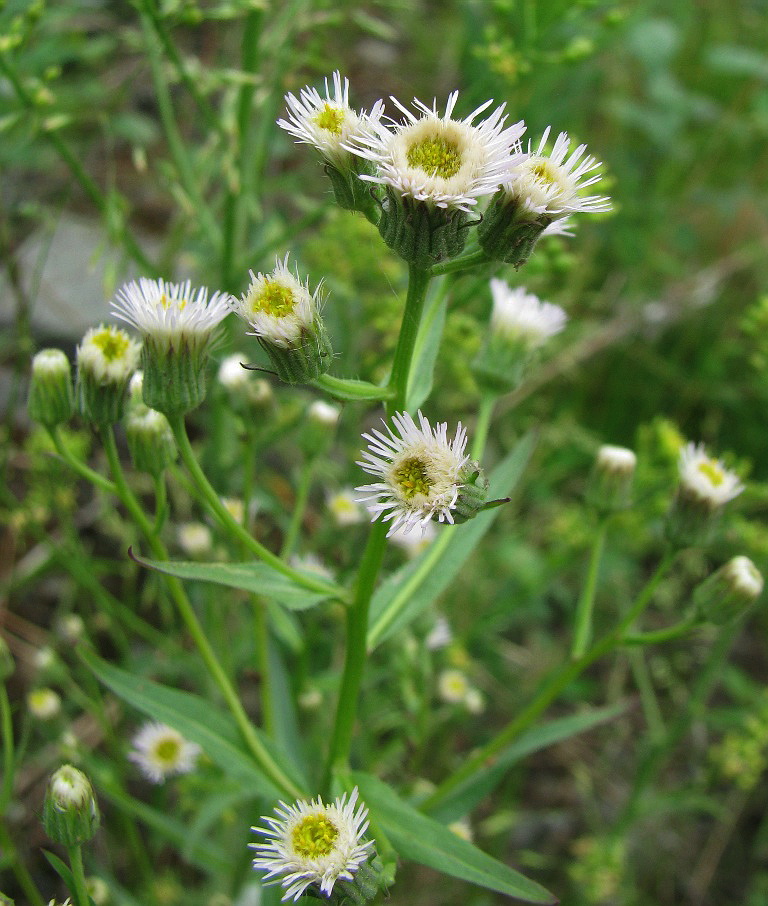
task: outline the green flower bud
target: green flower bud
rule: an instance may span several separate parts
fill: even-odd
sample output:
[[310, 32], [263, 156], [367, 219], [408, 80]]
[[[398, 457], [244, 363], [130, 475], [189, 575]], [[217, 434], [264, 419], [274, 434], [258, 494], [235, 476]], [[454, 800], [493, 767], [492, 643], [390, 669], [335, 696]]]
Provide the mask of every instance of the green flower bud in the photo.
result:
[[176, 459], [177, 453], [175, 438], [166, 416], [156, 410], [147, 408], [143, 405], [130, 410], [125, 420], [126, 435], [129, 451], [134, 467], [139, 471], [146, 472], [157, 477]]
[[745, 613], [759, 597], [762, 592], [764, 583], [763, 577], [750, 559], [744, 556], [736, 556], [701, 583], [694, 591], [693, 602], [698, 614], [702, 620], [718, 625], [724, 625], [736, 619]]
[[606, 515], [625, 508], [630, 504], [632, 484], [636, 466], [636, 456], [633, 451], [623, 447], [603, 444], [598, 451], [586, 493], [586, 499], [597, 511]]
[[67, 847], [80, 845], [91, 840], [99, 827], [100, 819], [99, 811], [90, 782], [84, 773], [70, 765], [63, 765], [52, 775], [47, 788], [43, 809], [43, 823], [47, 834], [55, 842]]
[[74, 394], [72, 382], [70, 361], [60, 349], [43, 349], [33, 357], [28, 400], [28, 411], [31, 419], [49, 427], [65, 423], [70, 419], [74, 411]]

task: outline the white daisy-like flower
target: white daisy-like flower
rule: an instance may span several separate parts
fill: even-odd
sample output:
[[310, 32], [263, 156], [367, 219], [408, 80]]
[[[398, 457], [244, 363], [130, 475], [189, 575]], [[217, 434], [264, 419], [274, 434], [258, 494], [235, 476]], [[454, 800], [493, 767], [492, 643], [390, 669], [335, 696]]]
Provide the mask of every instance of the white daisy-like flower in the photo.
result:
[[257, 852], [253, 862], [254, 869], [265, 872], [266, 883], [279, 884], [285, 889], [283, 901], [291, 899], [295, 901], [311, 886], [315, 885], [324, 896], [330, 896], [337, 881], [352, 881], [356, 872], [369, 858], [374, 841], [362, 841], [369, 824], [367, 818], [368, 810], [362, 803], [358, 804], [358, 788], [345, 795], [325, 805], [320, 797], [312, 801], [300, 800], [290, 806], [281, 801], [275, 811], [278, 817], [262, 816], [268, 827], [252, 827], [253, 831], [267, 837], [267, 842], [248, 845]]
[[551, 303], [541, 301], [535, 294], [528, 293], [524, 287], [511, 288], [504, 280], [493, 278], [490, 283], [493, 300], [493, 306], [491, 320], [491, 331], [503, 337], [525, 340], [527, 346], [535, 348], [541, 345], [548, 339], [562, 330], [567, 322], [567, 316], [561, 307]]
[[150, 336], [154, 339], [170, 341], [181, 335], [189, 340], [196, 339], [207, 340], [213, 330], [229, 312], [229, 294], [216, 291], [209, 299], [207, 288], [193, 289], [189, 280], [183, 283], [171, 283], [161, 279], [141, 278], [124, 285], [117, 293], [111, 305], [112, 311], [116, 317], [130, 324], [145, 336]]
[[611, 210], [609, 197], [595, 195], [583, 196], [578, 193], [600, 180], [601, 174], [593, 172], [602, 165], [592, 156], [584, 156], [587, 145], [581, 144], [568, 156], [571, 144], [566, 132], [560, 133], [550, 154], [544, 153], [551, 128], [547, 127], [536, 150], [529, 144], [528, 155], [519, 162], [503, 185], [505, 193], [533, 215], [544, 215], [555, 220], [577, 212], [598, 212]]
[[401, 123], [390, 120], [391, 128], [380, 121], [371, 121], [363, 135], [347, 145], [349, 150], [374, 163], [378, 169], [375, 175], [362, 174], [361, 179], [391, 187], [397, 193], [437, 207], [471, 211], [481, 197], [493, 194], [507, 178], [513, 167], [524, 158], [519, 140], [526, 128], [522, 121], [505, 128], [504, 104], [496, 108], [484, 121], [473, 123], [493, 102], [489, 100], [460, 121], [452, 118], [458, 97], [458, 90], [449, 95], [444, 116], [439, 115], [435, 99], [431, 108], [414, 98], [417, 116], [393, 97], [392, 101], [407, 118]]
[[209, 554], [213, 547], [213, 537], [210, 528], [201, 522], [187, 522], [179, 525], [177, 529], [177, 538], [179, 545], [188, 556], [197, 557]]
[[384, 107], [383, 101], [377, 101], [370, 112], [356, 112], [349, 106], [349, 80], [336, 71], [332, 75], [333, 88], [325, 78], [325, 98], [315, 88], [307, 87], [301, 89], [298, 99], [292, 92], [284, 96], [288, 107], [288, 119], [279, 119], [276, 124], [295, 137], [297, 142], [313, 145], [327, 161], [341, 168], [349, 160], [350, 151], [344, 146], [360, 138], [371, 124], [380, 120]]
[[343, 527], [358, 524], [364, 520], [364, 511], [357, 501], [353, 488], [344, 488], [336, 492], [329, 493], [326, 498], [326, 505], [336, 525]]
[[233, 299], [233, 308], [251, 327], [250, 333], [280, 347], [287, 348], [301, 342], [303, 337], [314, 328], [322, 302], [322, 284], [317, 287], [314, 293], [309, 292], [308, 279], [302, 285], [297, 272], [292, 274], [288, 267], [288, 254], [283, 261], [276, 260], [276, 267], [270, 274], [254, 273], [250, 271], [251, 282], [247, 291], [240, 300]]
[[322, 400], [317, 400], [312, 402], [307, 411], [307, 418], [324, 427], [334, 428], [337, 426], [341, 413], [341, 409], [337, 406], [328, 403]]
[[156, 783], [163, 783], [167, 777], [191, 772], [201, 751], [200, 746], [187, 740], [177, 730], [158, 722], [146, 722], [139, 730], [132, 739], [133, 750], [128, 755], [129, 760], [133, 761], [150, 781]]
[[141, 351], [141, 344], [132, 338], [123, 330], [114, 326], [101, 325], [87, 331], [76, 351], [78, 370], [86, 373], [97, 383], [103, 385], [118, 385], [128, 381], [131, 375], [137, 368]]
[[707, 455], [704, 445], [690, 442], [682, 448], [678, 462], [681, 491], [704, 504], [711, 509], [720, 508], [740, 494], [744, 490], [744, 486], [736, 474], [725, 467], [722, 461], [711, 458]]
[[37, 719], [42, 721], [51, 720], [60, 714], [62, 705], [60, 696], [52, 689], [47, 687], [41, 687], [30, 691], [27, 695], [27, 706], [31, 715]]
[[378, 518], [393, 522], [387, 534], [388, 538], [400, 528], [407, 532], [417, 525], [425, 526], [435, 517], [441, 522], [454, 523], [453, 512], [461, 490], [468, 478], [469, 456], [465, 451], [467, 442], [466, 429], [459, 423], [452, 441], [447, 438], [447, 423], [441, 423], [432, 428], [424, 415], [419, 411], [419, 427], [409, 413], [395, 413], [392, 418], [397, 434], [384, 422], [387, 434], [374, 429], [370, 434], [362, 434], [369, 446], [358, 463], [369, 474], [380, 477], [383, 481], [355, 488], [366, 495], [357, 500], [366, 504], [374, 522]]
[[470, 684], [465, 673], [457, 668], [447, 668], [440, 673], [438, 677], [438, 692], [441, 699], [447, 703], [452, 704], [464, 703], [471, 688]]

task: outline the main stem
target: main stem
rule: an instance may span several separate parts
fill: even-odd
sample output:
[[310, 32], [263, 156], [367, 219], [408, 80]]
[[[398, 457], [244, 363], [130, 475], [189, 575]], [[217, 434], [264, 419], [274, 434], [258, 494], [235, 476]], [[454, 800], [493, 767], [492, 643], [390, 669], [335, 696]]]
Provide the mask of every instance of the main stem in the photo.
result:
[[[322, 784], [324, 792], [328, 792], [334, 770], [343, 770], [348, 766], [358, 702], [367, 656], [367, 637], [370, 605], [386, 547], [387, 524], [379, 521], [372, 526], [357, 578], [353, 600], [347, 612], [346, 627], [347, 631], [345, 659], [335, 721]], [[430, 277], [428, 272], [410, 265], [406, 303], [395, 353], [388, 388], [393, 395], [387, 407], [388, 414], [405, 411], [412, 360]]]
[[406, 410], [408, 384], [413, 354], [430, 278], [428, 271], [409, 265], [409, 280], [406, 303], [395, 353], [388, 387], [394, 394], [393, 398], [387, 402], [387, 415]]

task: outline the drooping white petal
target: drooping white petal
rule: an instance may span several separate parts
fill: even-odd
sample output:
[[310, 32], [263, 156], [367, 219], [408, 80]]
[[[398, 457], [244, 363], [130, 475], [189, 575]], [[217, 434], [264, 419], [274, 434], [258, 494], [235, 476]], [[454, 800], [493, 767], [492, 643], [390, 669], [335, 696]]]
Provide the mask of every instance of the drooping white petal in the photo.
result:
[[679, 476], [682, 490], [713, 508], [721, 507], [737, 496], [744, 490], [744, 486], [736, 474], [725, 467], [722, 461], [709, 457], [703, 444], [696, 444], [690, 442], [681, 449], [679, 461]]

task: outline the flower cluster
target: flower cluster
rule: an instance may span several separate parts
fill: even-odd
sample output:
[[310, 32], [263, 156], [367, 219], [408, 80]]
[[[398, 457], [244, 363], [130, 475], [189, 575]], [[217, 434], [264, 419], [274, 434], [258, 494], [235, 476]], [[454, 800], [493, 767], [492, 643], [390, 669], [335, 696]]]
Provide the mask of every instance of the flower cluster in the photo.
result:
[[[277, 123], [300, 141], [314, 146], [325, 159], [336, 197], [343, 207], [360, 210], [377, 223], [386, 243], [409, 263], [424, 268], [462, 252], [469, 227], [467, 216], [482, 200], [493, 197], [478, 231], [479, 241], [488, 258], [522, 264], [543, 232], [570, 235], [561, 221], [573, 213], [609, 211], [610, 203], [605, 196], [583, 195], [583, 191], [600, 180], [598, 160], [587, 155], [583, 144], [572, 150], [567, 133], [560, 132], [549, 155], [546, 149], [551, 127], [547, 127], [536, 149], [529, 141], [527, 152], [521, 142], [526, 126], [522, 120], [508, 125], [504, 103], [489, 111], [494, 101], [486, 101], [462, 119], [453, 115], [458, 103], [458, 90], [451, 93], [442, 113], [434, 99], [431, 106], [415, 98], [411, 110], [394, 97], [390, 98], [402, 117], [398, 120], [383, 116], [383, 102], [377, 101], [370, 113], [356, 113], [349, 105], [349, 81], [333, 74], [333, 92], [325, 81], [325, 99], [313, 88], [303, 88], [299, 100], [292, 94], [285, 95], [290, 117]], [[385, 192], [376, 196], [380, 210], [372, 212], [369, 200], [348, 180], [340, 193], [338, 173], [342, 171]]]

